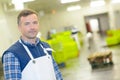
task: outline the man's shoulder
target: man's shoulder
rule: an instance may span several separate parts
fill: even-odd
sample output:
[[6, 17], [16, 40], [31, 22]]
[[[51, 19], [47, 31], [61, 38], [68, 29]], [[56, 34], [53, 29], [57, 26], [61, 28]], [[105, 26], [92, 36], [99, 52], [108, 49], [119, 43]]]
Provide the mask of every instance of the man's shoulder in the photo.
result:
[[22, 45], [18, 42], [20, 41], [16, 41], [15, 43], [10, 46], [7, 50], [13, 50], [20, 49], [18, 48]]
[[50, 46], [47, 42], [43, 41], [41, 41], [42, 45], [45, 47], [50, 47]]
[[[12, 53], [12, 55], [15, 55], [13, 54], [14, 51], [17, 51], [17, 48], [19, 48], [17, 47], [19, 45], [18, 41], [17, 41], [11, 45], [9, 48], [3, 52], [3, 54], [2, 54], [2, 59], [3, 59], [3, 57], [5, 54], [11, 54]], [[3, 60], [2, 61], [3, 61]]]
[[22, 48], [22, 45], [18, 42], [20, 41], [16, 41], [15, 43], [11, 45], [8, 49], [4, 51], [3, 55], [8, 52], [15, 53], [20, 52]]

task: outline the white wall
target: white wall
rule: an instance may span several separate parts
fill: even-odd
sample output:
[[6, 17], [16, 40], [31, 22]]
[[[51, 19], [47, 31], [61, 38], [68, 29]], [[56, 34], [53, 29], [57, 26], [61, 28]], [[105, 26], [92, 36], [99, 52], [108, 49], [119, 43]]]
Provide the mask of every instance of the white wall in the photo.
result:
[[20, 34], [18, 30], [17, 22], [17, 18], [18, 12], [4, 12], [6, 21], [8, 25], [8, 30], [9, 28], [10, 33], [12, 40], [11, 38], [12, 42], [13, 43], [17, 40], [19, 39]]
[[108, 13], [109, 11], [109, 21], [111, 22], [109, 22], [111, 29], [118, 29], [120, 24], [119, 22], [120, 20], [120, 13], [119, 15], [120, 9], [120, 3], [115, 3], [117, 4], [113, 4], [109, 5], [108, 11], [109, 9]]
[[1, 4], [0, 5], [0, 57], [2, 55], [3, 51], [7, 48], [8, 48], [12, 41], [10, 40], [12, 40], [11, 36], [10, 32], [11, 33], [9, 30], [9, 27], [6, 21], [5, 14], [4, 15], [3, 10]]
[[115, 28], [116, 29], [120, 29], [120, 4], [116, 4], [112, 5], [114, 17], [114, 22], [115, 26], [114, 24]]
[[84, 29], [85, 31], [84, 26], [85, 26], [83, 22], [84, 22], [84, 20], [83, 15], [78, 11], [72, 12], [68, 12], [64, 11], [66, 12], [61, 12], [54, 14], [47, 14], [44, 16], [40, 18], [41, 31], [45, 37], [47, 32], [45, 32], [51, 29], [51, 28], [55, 28], [57, 32], [63, 31], [64, 29], [64, 27], [74, 25], [72, 26], [77, 26], [79, 30], [83, 30], [81, 31], [85, 32]]

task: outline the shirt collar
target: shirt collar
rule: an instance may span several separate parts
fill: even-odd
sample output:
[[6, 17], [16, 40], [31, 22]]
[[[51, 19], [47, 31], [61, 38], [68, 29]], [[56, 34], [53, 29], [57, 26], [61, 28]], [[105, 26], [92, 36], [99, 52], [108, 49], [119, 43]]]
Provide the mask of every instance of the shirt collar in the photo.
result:
[[20, 38], [22, 43], [26, 45], [27, 46], [32, 46], [30, 47], [35, 46], [40, 43], [40, 39], [38, 38], [36, 38], [36, 43], [34, 44], [31, 43], [22, 39], [23, 38]]

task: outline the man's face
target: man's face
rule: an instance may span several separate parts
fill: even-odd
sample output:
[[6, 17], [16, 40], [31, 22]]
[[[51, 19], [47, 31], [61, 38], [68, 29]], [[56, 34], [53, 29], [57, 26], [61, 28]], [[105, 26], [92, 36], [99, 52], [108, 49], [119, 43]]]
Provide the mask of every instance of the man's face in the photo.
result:
[[19, 27], [20, 32], [22, 33], [22, 37], [29, 39], [35, 39], [39, 29], [39, 25], [38, 18], [35, 14], [30, 14], [32, 15], [29, 15], [25, 17], [21, 17]]

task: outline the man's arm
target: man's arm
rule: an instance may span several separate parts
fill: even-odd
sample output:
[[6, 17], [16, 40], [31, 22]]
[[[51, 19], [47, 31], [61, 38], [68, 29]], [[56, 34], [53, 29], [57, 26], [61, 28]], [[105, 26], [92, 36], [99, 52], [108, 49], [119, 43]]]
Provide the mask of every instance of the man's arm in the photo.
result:
[[11, 52], [7, 53], [3, 56], [3, 64], [4, 76], [5, 80], [21, 80], [21, 73], [20, 64], [18, 60], [13, 54], [14, 53], [9, 53]]
[[53, 64], [55, 72], [56, 78], [56, 80], [63, 80], [61, 72], [60, 73], [59, 68], [57, 64], [53, 58]]

